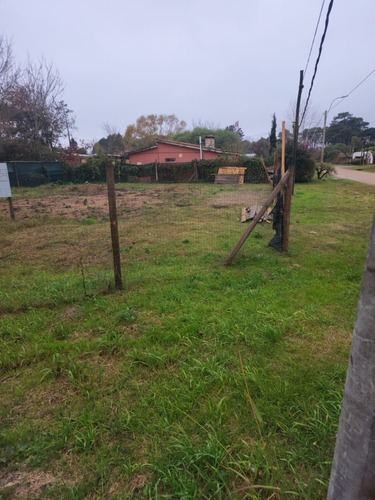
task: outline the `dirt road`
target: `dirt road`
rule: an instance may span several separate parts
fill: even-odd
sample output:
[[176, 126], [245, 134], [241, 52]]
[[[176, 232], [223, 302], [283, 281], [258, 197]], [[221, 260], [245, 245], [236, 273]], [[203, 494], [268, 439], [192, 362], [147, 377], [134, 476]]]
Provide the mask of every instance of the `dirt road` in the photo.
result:
[[371, 172], [366, 172], [358, 170], [352, 170], [347, 166], [339, 165], [335, 165], [336, 170], [337, 174], [335, 177], [343, 179], [347, 179], [367, 184], [371, 185], [375, 185], [375, 173]]

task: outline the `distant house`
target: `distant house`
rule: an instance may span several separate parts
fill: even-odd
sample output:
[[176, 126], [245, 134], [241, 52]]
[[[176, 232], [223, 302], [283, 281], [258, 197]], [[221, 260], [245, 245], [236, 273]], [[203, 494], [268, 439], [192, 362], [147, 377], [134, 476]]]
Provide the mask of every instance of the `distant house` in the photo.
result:
[[178, 163], [189, 162], [193, 160], [207, 159], [215, 159], [222, 153], [221, 149], [214, 148], [214, 136], [206, 136], [204, 146], [193, 144], [175, 141], [160, 139], [156, 141], [156, 145], [149, 147], [136, 150], [128, 153], [129, 163], [135, 165], [142, 165], [156, 162], [159, 163]]
[[364, 163], [367, 164], [373, 164], [373, 153], [370, 151], [366, 151], [364, 152], [354, 152], [352, 156], [352, 160], [360, 160], [364, 159]]

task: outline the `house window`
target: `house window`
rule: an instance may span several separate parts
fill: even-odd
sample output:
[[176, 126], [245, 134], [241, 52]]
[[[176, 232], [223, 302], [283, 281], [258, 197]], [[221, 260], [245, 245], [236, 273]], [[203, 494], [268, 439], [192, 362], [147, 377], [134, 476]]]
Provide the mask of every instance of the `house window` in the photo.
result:
[[176, 158], [165, 158], [165, 162], [167, 163], [172, 162], [176, 162]]

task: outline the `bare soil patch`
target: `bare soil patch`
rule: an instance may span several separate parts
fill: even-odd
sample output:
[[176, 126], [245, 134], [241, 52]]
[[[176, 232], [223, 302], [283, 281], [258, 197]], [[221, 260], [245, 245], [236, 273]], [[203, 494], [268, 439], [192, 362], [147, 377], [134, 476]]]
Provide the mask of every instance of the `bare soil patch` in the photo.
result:
[[[84, 185], [66, 186], [57, 193], [53, 193], [54, 189], [51, 185], [51, 194], [43, 197], [28, 199], [20, 197], [13, 198], [13, 205], [17, 218], [31, 218], [37, 216], [55, 217], [78, 221], [90, 218], [102, 219], [108, 216], [108, 198], [106, 185], [97, 184], [82, 184]], [[170, 202], [189, 193], [189, 186], [157, 186], [137, 191], [129, 189], [116, 189], [118, 215], [125, 214], [134, 214], [146, 205], [156, 205]], [[9, 212], [8, 202], [3, 198], [0, 202], [0, 214], [4, 215]]]
[[12, 498], [39, 498], [42, 492], [55, 484], [56, 478], [53, 473], [40, 471], [12, 471], [4, 474], [0, 476], [0, 489], [11, 489], [12, 493]]

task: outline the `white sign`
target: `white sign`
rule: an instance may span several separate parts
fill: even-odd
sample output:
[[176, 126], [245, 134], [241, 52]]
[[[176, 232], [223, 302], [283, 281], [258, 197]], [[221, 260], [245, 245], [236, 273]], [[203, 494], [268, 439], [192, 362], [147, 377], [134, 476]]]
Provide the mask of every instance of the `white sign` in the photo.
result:
[[7, 165], [6, 163], [0, 163], [0, 198], [7, 198], [11, 197], [11, 191], [8, 172]]

